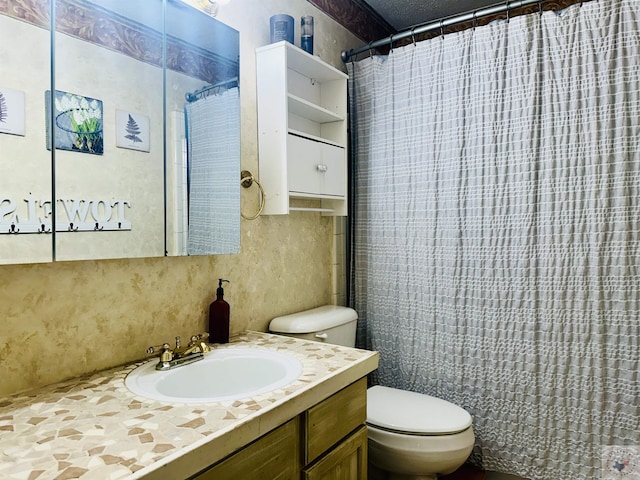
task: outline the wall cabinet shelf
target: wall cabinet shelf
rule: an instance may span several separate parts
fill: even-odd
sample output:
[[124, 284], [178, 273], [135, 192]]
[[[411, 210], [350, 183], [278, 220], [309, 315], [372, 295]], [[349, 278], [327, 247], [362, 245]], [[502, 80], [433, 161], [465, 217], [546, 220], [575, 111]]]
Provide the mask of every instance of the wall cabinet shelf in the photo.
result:
[[344, 120], [344, 117], [324, 108], [314, 104], [294, 95], [290, 94], [288, 96], [290, 113], [310, 120], [319, 123], [339, 122]]
[[[324, 215], [347, 215], [347, 75], [330, 65], [287, 42], [283, 41], [256, 49], [258, 126], [259, 136], [259, 157], [260, 179], [266, 194], [264, 214], [285, 214], [297, 210], [321, 211]], [[315, 199], [320, 200], [321, 206], [317, 208], [293, 207], [289, 204], [292, 198]]]

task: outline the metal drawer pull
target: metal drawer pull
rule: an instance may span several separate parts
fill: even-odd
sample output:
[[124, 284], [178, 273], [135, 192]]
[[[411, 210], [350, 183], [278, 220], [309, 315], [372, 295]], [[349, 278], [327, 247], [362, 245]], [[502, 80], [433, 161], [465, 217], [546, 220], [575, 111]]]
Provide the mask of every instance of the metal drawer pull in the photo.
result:
[[314, 337], [322, 339], [327, 339], [328, 337], [327, 333], [318, 333], [314, 335], [316, 336]]
[[319, 172], [326, 172], [328, 169], [327, 165], [323, 164], [318, 164], [316, 167]]

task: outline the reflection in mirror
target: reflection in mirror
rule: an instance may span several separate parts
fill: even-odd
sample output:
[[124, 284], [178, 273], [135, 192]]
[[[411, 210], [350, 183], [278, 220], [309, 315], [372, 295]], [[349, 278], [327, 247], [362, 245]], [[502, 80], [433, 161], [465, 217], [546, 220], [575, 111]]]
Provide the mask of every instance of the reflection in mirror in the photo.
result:
[[43, 262], [50, 262], [53, 257], [53, 237], [51, 233], [51, 157], [45, 146], [44, 92], [49, 88], [50, 76], [49, 72], [50, 54], [49, 5], [39, 1], [30, 10], [26, 2], [23, 8], [16, 8], [13, 2], [0, 2], [0, 226], [0, 264]]
[[170, 0], [167, 5], [167, 99], [167, 250], [169, 255], [197, 255], [237, 253], [240, 245], [240, 107], [238, 83], [239, 67], [239, 36], [238, 32], [177, 0]]
[[123, 2], [119, 0], [56, 0], [55, 37], [55, 99], [52, 105], [55, 121], [55, 178], [56, 214], [55, 253], [57, 260], [93, 259], [164, 256], [164, 163], [162, 39], [163, 35], [163, 6], [161, 0], [144, 1], [144, 10], [135, 2]]
[[[144, 257], [168, 255], [228, 253], [239, 249], [239, 199], [231, 206], [225, 205], [234, 189], [239, 190], [239, 101], [237, 88], [229, 80], [238, 77], [239, 33], [196, 9], [174, 0], [146, 0], [142, 2], [124, 2], [120, 0], [55, 0], [54, 81], [50, 71], [49, 3], [38, 0], [23, 0], [16, 9], [13, 2], [0, 2], [0, 96], [0, 263], [25, 263], [64, 260]], [[193, 117], [185, 128], [185, 95], [218, 83], [228, 87], [211, 89], [205, 98], [232, 97], [236, 100], [223, 106], [224, 115], [212, 121], [207, 115], [201, 123], [194, 112], [186, 115]], [[193, 127], [205, 129], [218, 143], [210, 150], [210, 142], [199, 142], [194, 132], [187, 148], [186, 132]], [[190, 212], [194, 207], [207, 206], [211, 197], [215, 202], [205, 218]], [[198, 155], [204, 160], [206, 178], [199, 177]], [[229, 247], [225, 235], [238, 241]], [[46, 134], [50, 123], [53, 127], [51, 140]], [[219, 162], [212, 167], [209, 159]]]

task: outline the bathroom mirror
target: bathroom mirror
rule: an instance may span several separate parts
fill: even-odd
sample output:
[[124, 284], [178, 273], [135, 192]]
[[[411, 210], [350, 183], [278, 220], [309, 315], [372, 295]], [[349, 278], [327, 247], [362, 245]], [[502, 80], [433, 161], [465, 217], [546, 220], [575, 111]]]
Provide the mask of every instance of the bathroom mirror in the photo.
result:
[[50, 153], [45, 149], [44, 92], [50, 87], [50, 39], [48, 7], [34, 3], [29, 9], [27, 5], [14, 8], [14, 2], [0, 2], [0, 218], [0, 263], [17, 263], [48, 262], [53, 259], [53, 238], [46, 226], [50, 223], [52, 174]]
[[[233, 253], [239, 246], [239, 193], [236, 219], [227, 205], [201, 220], [191, 209], [209, 198], [188, 196], [195, 185], [202, 184], [210, 198], [229, 197], [226, 191], [239, 189], [239, 116], [225, 116], [224, 129], [207, 116], [218, 143], [213, 153], [224, 152], [223, 158], [200, 179], [198, 169], [193, 168], [185, 134], [185, 95], [211, 85], [235, 81], [234, 92], [239, 112], [239, 97], [237, 92], [239, 33], [194, 8], [176, 0], [147, 0], [138, 3], [119, 0], [55, 0], [54, 52], [51, 56], [48, 3], [34, 0], [26, 0], [14, 8], [0, 3], [0, 61], [3, 67], [0, 77], [0, 196], [0, 263], [25, 263], [67, 260], [148, 257], [165, 255]], [[191, 246], [189, 228], [199, 224], [216, 226], [215, 237], [207, 236], [199, 250]], [[238, 237], [238, 246], [230, 250], [222, 232]], [[233, 181], [217, 172], [238, 171]], [[208, 93], [220, 96], [229, 89], [215, 88]], [[232, 140], [223, 147], [223, 132]], [[54, 57], [53, 76], [50, 72], [50, 58]], [[52, 139], [45, 133], [54, 124]], [[203, 155], [209, 163], [211, 150]]]
[[167, 5], [166, 36], [167, 60], [166, 78], [167, 144], [167, 255], [201, 255], [237, 253], [240, 245], [240, 110], [239, 87], [239, 36], [238, 32], [177, 0], [170, 0]]
[[48, 98], [45, 107], [54, 109], [55, 139], [55, 162], [54, 167], [56, 210], [55, 259], [64, 260], [159, 256], [164, 255], [164, 226], [163, 59], [163, 5], [161, 0], [146, 0], [142, 9], [140, 3], [115, 0], [56, 0], [54, 78], [56, 95], [52, 106]]

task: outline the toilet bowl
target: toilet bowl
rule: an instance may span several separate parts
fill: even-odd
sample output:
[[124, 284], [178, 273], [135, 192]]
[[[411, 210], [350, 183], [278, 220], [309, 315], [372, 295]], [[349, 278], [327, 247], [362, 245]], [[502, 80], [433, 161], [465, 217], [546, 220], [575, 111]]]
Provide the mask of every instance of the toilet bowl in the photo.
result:
[[[384, 477], [390, 480], [419, 480], [434, 479], [441, 475], [453, 472], [465, 462], [471, 452], [475, 441], [470, 414], [460, 407], [441, 399], [419, 393], [381, 386], [372, 386], [367, 393], [368, 461], [376, 468], [385, 472]], [[357, 317], [355, 310], [345, 307], [328, 305], [297, 313], [275, 318], [269, 324], [269, 332], [321, 342], [354, 347]]]
[[474, 444], [474, 436], [471, 416], [463, 409], [449, 402], [428, 395], [381, 386], [373, 386], [367, 390], [367, 416], [369, 455], [370, 462], [376, 467], [391, 474], [390, 479], [431, 479], [437, 476], [451, 473], [463, 464], [471, 452]]

